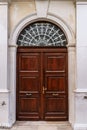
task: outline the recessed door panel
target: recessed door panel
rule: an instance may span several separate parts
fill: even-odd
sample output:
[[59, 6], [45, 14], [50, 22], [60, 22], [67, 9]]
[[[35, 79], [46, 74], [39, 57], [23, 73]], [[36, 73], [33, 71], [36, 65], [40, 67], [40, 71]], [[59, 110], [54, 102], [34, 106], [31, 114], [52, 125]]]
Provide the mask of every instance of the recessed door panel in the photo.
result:
[[47, 75], [46, 74], [45, 79], [46, 84], [47, 82], [46, 87], [49, 92], [53, 92], [64, 93], [66, 92], [66, 80], [65, 76], [61, 76], [57, 75], [59, 76], [55, 75], [53, 77], [52, 73], [51, 75]]
[[56, 94], [52, 94], [52, 97], [51, 95], [47, 96], [46, 95], [45, 102], [46, 102], [45, 107], [45, 115], [44, 116], [46, 120], [55, 120], [56, 117], [56, 120], [67, 120], [66, 114], [67, 110], [66, 98], [67, 97]]
[[19, 87], [20, 91], [37, 91], [38, 92], [40, 88], [40, 85], [39, 80], [40, 80], [39, 76], [34, 76], [36, 75], [32, 76], [34, 75], [30, 76], [31, 75], [27, 76], [20, 76], [19, 79]]
[[21, 64], [19, 66], [20, 70], [23, 71], [38, 71], [39, 69], [39, 62], [40, 58], [39, 60], [39, 54], [35, 53], [34, 54], [30, 53], [23, 53], [25, 54], [20, 54], [21, 58], [20, 57], [19, 61]]
[[31, 114], [32, 112], [32, 114], [37, 113], [37, 115], [39, 111], [39, 107], [37, 106], [39, 106], [39, 102], [38, 98], [34, 97], [33, 99], [33, 97], [29, 98], [23, 98], [25, 97], [21, 98], [20, 99], [20, 112], [23, 113], [21, 112], [26, 113], [30, 114], [29, 113]]
[[18, 80], [17, 85], [18, 83], [17, 88], [17, 106], [20, 108], [17, 108], [17, 119], [20, 120], [32, 120], [32, 119], [36, 120], [40, 119], [40, 111], [39, 107], [41, 98], [40, 92], [41, 90], [40, 86], [41, 88], [41, 74], [40, 63], [39, 65], [41, 58], [40, 53], [33, 53], [29, 52], [29, 53], [24, 52], [22, 53], [18, 53], [17, 58], [17, 63], [18, 61], [17, 67], [18, 65], [17, 70], [17, 76]]
[[55, 71], [60, 72], [65, 72], [66, 66], [64, 65], [66, 65], [65, 61], [66, 63], [65, 58], [66, 55], [61, 53], [45, 53], [45, 70], [48, 71], [53, 71], [51, 72]]

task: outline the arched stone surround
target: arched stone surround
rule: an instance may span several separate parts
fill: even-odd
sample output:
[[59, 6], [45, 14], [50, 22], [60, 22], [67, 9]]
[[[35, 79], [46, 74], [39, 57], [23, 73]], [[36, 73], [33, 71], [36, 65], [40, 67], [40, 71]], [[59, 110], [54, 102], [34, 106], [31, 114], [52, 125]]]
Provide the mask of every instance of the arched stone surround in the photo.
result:
[[69, 97], [68, 95], [69, 105], [69, 121], [73, 126], [74, 120], [74, 94], [73, 92], [75, 88], [75, 38], [74, 34], [72, 30], [67, 24], [64, 20], [57, 16], [50, 13], [48, 13], [46, 17], [38, 17], [36, 13], [33, 14], [28, 16], [19, 22], [19, 23], [15, 28], [12, 33], [9, 40], [9, 49], [8, 53], [9, 65], [9, 82], [10, 98], [10, 123], [13, 124], [16, 120], [16, 56], [17, 44], [16, 46], [18, 36], [22, 29], [29, 24], [33, 22], [42, 20], [51, 22], [59, 26], [64, 32], [67, 38], [68, 43], [67, 47], [68, 51], [68, 93]]

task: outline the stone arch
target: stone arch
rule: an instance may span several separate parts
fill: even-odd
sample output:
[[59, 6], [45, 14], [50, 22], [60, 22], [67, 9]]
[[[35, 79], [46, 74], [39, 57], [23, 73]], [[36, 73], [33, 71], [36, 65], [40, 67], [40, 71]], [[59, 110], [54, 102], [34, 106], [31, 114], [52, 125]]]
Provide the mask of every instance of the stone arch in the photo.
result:
[[59, 47], [57, 46], [66, 47], [67, 43], [67, 39], [64, 32], [59, 27], [52, 23], [47, 21], [37, 21], [35, 22], [30, 24], [24, 28], [21, 32], [18, 37], [17, 44], [19, 46], [43, 46], [41, 47], [46, 46], [54, 46]]
[[72, 45], [71, 46], [75, 44], [75, 38], [74, 34], [72, 30], [63, 19], [51, 13], [48, 13], [47, 17], [45, 18], [38, 18], [36, 14], [36, 13], [33, 14], [26, 17], [22, 20], [20, 21], [11, 34], [9, 42], [10, 47], [11, 46], [15, 46], [17, 41], [18, 36], [23, 29], [28, 25], [34, 22], [39, 21], [43, 21], [41, 20], [51, 22], [56, 25], [60, 27], [62, 29], [66, 36], [68, 41], [68, 45]]

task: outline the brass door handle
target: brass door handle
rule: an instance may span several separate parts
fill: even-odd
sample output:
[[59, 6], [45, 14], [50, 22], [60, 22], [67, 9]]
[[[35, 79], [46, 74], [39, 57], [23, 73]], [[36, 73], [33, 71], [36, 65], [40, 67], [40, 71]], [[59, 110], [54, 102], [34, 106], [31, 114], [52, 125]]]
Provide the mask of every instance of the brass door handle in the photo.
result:
[[58, 96], [60, 94], [56, 93], [51, 94], [54, 96]]
[[47, 89], [47, 87], [46, 89], [43, 85], [43, 95]]
[[32, 94], [30, 93], [26, 93], [26, 96], [32, 96]]

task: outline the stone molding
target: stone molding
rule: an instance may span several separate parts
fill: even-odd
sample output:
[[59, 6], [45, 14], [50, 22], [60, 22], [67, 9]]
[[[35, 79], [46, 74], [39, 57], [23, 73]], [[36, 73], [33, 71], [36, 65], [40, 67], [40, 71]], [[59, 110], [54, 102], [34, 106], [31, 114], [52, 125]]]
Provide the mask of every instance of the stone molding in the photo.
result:
[[68, 48], [75, 48], [76, 46], [76, 44], [74, 43], [70, 43], [72, 44], [68, 44], [67, 47]]
[[73, 127], [74, 129], [75, 130], [87, 130], [87, 124], [81, 124], [76, 123], [76, 125], [75, 123]]
[[87, 89], [78, 89], [74, 90], [75, 97], [79, 99], [77, 100], [86, 100], [87, 102]]
[[8, 2], [0, 2], [1, 7], [3, 5], [8, 5]]
[[87, 0], [76, 0], [76, 5], [87, 5]]
[[12, 124], [8, 123], [0, 123], [0, 128], [11, 128], [12, 126]]
[[76, 93], [87, 93], [87, 89], [77, 89], [73, 91]]
[[13, 45], [9, 44], [8, 47], [11, 48], [11, 47], [14, 48], [12, 47], [16, 48], [19, 46], [16, 44], [11, 44]]
[[11, 92], [7, 89], [0, 89], [0, 93], [8, 93]]
[[74, 34], [72, 30], [66, 23], [63, 19], [51, 13], [49, 13], [48, 12], [47, 17], [41, 17], [39, 18], [36, 13], [34, 13], [26, 17], [18, 23], [18, 24], [13, 31], [10, 36], [9, 43], [9, 45], [12, 45], [14, 42], [14, 46], [16, 44], [17, 40], [17, 38], [19, 34], [22, 30], [23, 28], [27, 26], [27, 25], [36, 21], [42, 21], [42, 20], [51, 22], [59, 26], [64, 32], [67, 38], [68, 42], [68, 47], [69, 45], [74, 46], [75, 44], [75, 38]]
[[66, 35], [68, 41], [68, 45], [72, 45], [70, 44], [74, 45], [75, 43], [75, 35], [71, 28], [65, 21], [65, 20], [58, 16], [52, 13], [49, 13], [48, 11], [47, 16], [48, 20], [53, 20], [54, 24], [56, 24], [63, 30]]

